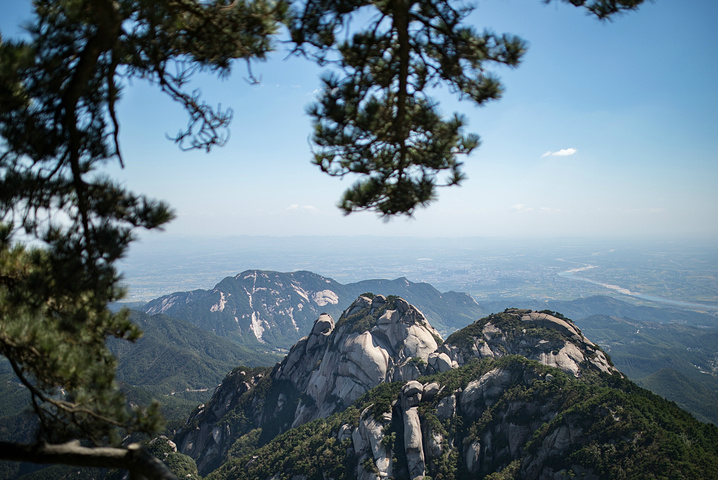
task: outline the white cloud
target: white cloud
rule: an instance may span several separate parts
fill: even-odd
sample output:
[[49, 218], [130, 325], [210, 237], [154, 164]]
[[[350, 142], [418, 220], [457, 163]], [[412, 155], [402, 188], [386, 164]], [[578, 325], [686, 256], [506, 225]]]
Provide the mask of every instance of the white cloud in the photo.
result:
[[310, 205], [305, 205], [293, 204], [288, 207], [287, 207], [286, 211], [292, 212], [293, 211], [301, 211], [310, 212], [317, 211], [319, 210], [315, 207]]
[[562, 149], [554, 153], [553, 152], [553, 156], [570, 156], [575, 154], [578, 150], [574, 148], [568, 148], [566, 149]]
[[575, 154], [579, 151], [578, 150], [574, 148], [565, 148], [554, 152], [550, 151], [545, 152], [542, 156], [542, 158], [544, 158], [550, 156], [570, 156]]

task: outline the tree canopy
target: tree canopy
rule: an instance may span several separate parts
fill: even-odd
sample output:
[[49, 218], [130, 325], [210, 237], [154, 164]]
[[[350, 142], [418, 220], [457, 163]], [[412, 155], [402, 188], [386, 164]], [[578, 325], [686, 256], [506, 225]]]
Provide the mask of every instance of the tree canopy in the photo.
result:
[[[101, 444], [115, 444], [130, 431], [153, 432], [159, 424], [156, 408], [128, 407], [114, 380], [115, 362], [104, 343], [109, 336], [134, 340], [141, 334], [124, 313], [112, 314], [106, 305], [124, 295], [115, 262], [125, 254], [137, 228], [159, 229], [174, 216], [168, 205], [131, 192], [101, 172], [107, 162], [123, 163], [116, 106], [132, 78], [147, 80], [187, 110], [188, 123], [173, 139], [181, 149], [209, 149], [225, 144], [232, 112], [209, 106], [191, 86], [192, 77], [200, 71], [227, 77], [238, 62], [260, 61], [279, 43], [278, 36], [286, 28], [293, 52], [328, 67], [321, 96], [307, 111], [314, 121], [314, 163], [329, 175], [356, 178], [339, 203], [343, 211], [372, 210], [383, 216], [408, 215], [435, 199], [440, 186], [458, 185], [464, 177], [460, 158], [479, 146], [479, 136], [466, 132], [463, 116], [441, 117], [433, 91], [442, 87], [477, 105], [501, 97], [500, 80], [488, 70], [495, 65], [517, 66], [526, 50], [524, 41], [514, 36], [478, 30], [466, 20], [473, 6], [454, 0], [134, 0], [35, 0], [27, 41], [0, 37], [0, 330], [0, 351], [31, 394], [31, 407], [38, 421], [38, 440], [54, 443], [75, 439]], [[638, 7], [643, 0], [559, 0], [577, 6], [602, 20]]]
[[[314, 122], [314, 163], [330, 175], [359, 177], [344, 194], [338, 206], [347, 214], [359, 210], [375, 211], [383, 216], [411, 215], [417, 207], [424, 207], [437, 198], [437, 187], [459, 185], [464, 178], [460, 156], [469, 154], [480, 144], [478, 135], [464, 132], [465, 120], [459, 113], [443, 119], [431, 94], [440, 86], [477, 105], [500, 98], [503, 91], [500, 81], [489, 68], [499, 65], [516, 67], [526, 51], [526, 43], [517, 36], [478, 30], [466, 20], [474, 8], [472, 3], [443, 0], [403, 0], [357, 1], [312, 0], [299, 4], [290, 20], [291, 37], [298, 51], [319, 62], [333, 64], [338, 68], [323, 78], [323, 90], [318, 101], [308, 108]], [[636, 8], [643, 0], [564, 0], [602, 19]], [[360, 28], [352, 29], [352, 19], [361, 13], [365, 19]]]

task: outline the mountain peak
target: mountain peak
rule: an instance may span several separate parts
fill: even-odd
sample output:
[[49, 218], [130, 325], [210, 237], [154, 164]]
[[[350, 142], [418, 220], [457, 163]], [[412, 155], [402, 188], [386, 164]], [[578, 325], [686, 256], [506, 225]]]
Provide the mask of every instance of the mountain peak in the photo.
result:
[[315, 323], [309, 336], [300, 340], [273, 372], [273, 378], [278, 381], [289, 381], [298, 391], [306, 393], [307, 397], [300, 400], [296, 410], [293, 426], [300, 425], [315, 418], [324, 417], [347, 407], [364, 393], [382, 382], [405, 381], [417, 378], [423, 373], [421, 366], [436, 349], [441, 341], [440, 335], [428, 322], [420, 311], [400, 297], [365, 294], [358, 297], [344, 312], [335, 325], [330, 316], [325, 314], [320, 316]]
[[618, 372], [603, 351], [583, 335], [578, 327], [570, 320], [555, 312], [547, 311], [537, 311], [512, 308], [498, 314], [494, 314], [479, 320], [450, 336], [438, 351], [439, 355], [443, 354], [446, 361], [461, 365], [465, 364], [472, 358], [500, 357], [507, 355], [520, 355], [548, 366], [556, 367], [575, 376], [580, 376], [585, 369], [596, 370], [607, 373]]

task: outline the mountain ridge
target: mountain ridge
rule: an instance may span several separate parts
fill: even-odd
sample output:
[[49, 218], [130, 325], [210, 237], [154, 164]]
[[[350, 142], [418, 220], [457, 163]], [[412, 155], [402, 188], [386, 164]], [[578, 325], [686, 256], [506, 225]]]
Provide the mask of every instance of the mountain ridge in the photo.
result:
[[440, 331], [448, 332], [464, 326], [485, 313], [470, 295], [458, 292], [440, 292], [428, 283], [413, 283], [403, 277], [393, 280], [366, 280], [344, 285], [332, 279], [307, 271], [285, 273], [262, 270], [247, 270], [232, 277], [226, 277], [209, 290], [195, 290], [188, 292], [177, 292], [149, 301], [142, 310], [150, 315], [161, 313], [186, 320], [203, 329], [245, 344], [266, 345], [276, 348], [287, 349], [311, 330], [314, 321], [321, 313], [327, 313], [336, 318], [358, 296], [367, 291], [379, 291], [387, 295], [401, 295], [424, 311]]

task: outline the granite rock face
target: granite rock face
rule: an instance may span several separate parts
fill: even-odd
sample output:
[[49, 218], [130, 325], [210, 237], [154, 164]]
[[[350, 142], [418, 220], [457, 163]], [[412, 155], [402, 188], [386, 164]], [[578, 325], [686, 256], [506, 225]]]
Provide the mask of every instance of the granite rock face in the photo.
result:
[[[437, 349], [441, 337], [420, 311], [401, 298], [378, 295], [361, 295], [347, 308], [336, 323], [329, 314], [321, 314], [314, 323], [309, 335], [299, 340], [280, 363], [263, 380], [262, 394], [254, 388], [260, 380], [245, 388], [230, 376], [218, 388], [210, 402], [193, 413], [186, 427], [179, 432], [180, 450], [196, 459], [200, 473], [204, 475], [212, 471], [227, 454], [234, 441], [251, 429], [260, 428], [265, 436], [270, 432], [279, 433], [317, 418], [324, 418], [347, 407], [359, 397], [381, 383], [412, 380], [424, 374], [429, 355]], [[226, 417], [242, 417], [243, 422], [227, 421]]]
[[282, 362], [275, 369], [271, 376], [278, 381], [287, 381], [309, 398], [300, 400], [296, 408], [294, 426], [300, 425], [319, 417], [326, 417], [347, 407], [363, 394], [380, 383], [411, 380], [420, 376], [430, 354], [435, 351], [441, 338], [437, 331], [431, 327], [421, 312], [400, 298], [387, 298], [377, 295], [372, 297], [360, 296], [343, 314], [336, 326], [328, 315], [322, 315], [315, 324], [310, 335], [297, 343]]
[[247, 394], [252, 391], [268, 372], [239, 368], [230, 373], [216, 391], [211, 401], [207, 404], [200, 405], [192, 414], [187, 421], [187, 426], [174, 438], [180, 452], [195, 459], [199, 473], [211, 471], [218, 467], [226, 457], [227, 450], [233, 441], [233, 432], [229, 424], [220, 422], [225, 416], [235, 410]]
[[377, 480], [384, 478], [392, 477], [393, 473], [393, 460], [391, 456], [392, 451], [383, 441], [385, 436], [384, 431], [385, 425], [391, 422], [392, 418], [391, 412], [383, 415], [378, 419], [372, 417], [368, 409], [362, 412], [358, 428], [352, 429], [347, 424], [345, 428], [351, 432], [351, 439], [354, 453], [358, 463], [362, 464], [368, 460], [372, 462], [376, 467], [376, 471], [372, 471], [365, 469], [358, 470], [357, 478], [365, 480]]
[[450, 365], [454, 368], [465, 364], [473, 358], [497, 358], [507, 355], [520, 355], [548, 366], [556, 367], [574, 376], [580, 376], [583, 370], [587, 369], [610, 373], [618, 372], [601, 349], [582, 334], [580, 330], [570, 320], [547, 313], [516, 309], [507, 309], [504, 313], [490, 315], [451, 335], [430, 359], [430, 363], [437, 372], [446, 371]]
[[[531, 368], [523, 369], [510, 362], [508, 367], [491, 369], [461, 389], [448, 391], [445, 385], [412, 381], [405, 383], [392, 405], [391, 411], [373, 419], [368, 406], [363, 412], [358, 426], [343, 425], [340, 439], [351, 438], [356, 460], [355, 478], [378, 480], [394, 477], [416, 480], [446, 469], [449, 458], [460, 464], [459, 468], [472, 478], [481, 478], [504, 467], [513, 460], [520, 460], [521, 467], [514, 478], [537, 479], [565, 479], [570, 477], [565, 470], [556, 471], [555, 465], [578, 446], [590, 441], [590, 435], [585, 435], [587, 420], [579, 414], [567, 415], [549, 434], [536, 438], [536, 433], [559, 416], [562, 393], [559, 388], [549, 396], [517, 398], [506, 404], [506, 397], [510, 392], [530, 389], [534, 384], [554, 381], [553, 375]], [[593, 469], [572, 464], [573, 472], [581, 472], [581, 478], [594, 479], [600, 478]], [[451, 425], [480, 425], [488, 421], [488, 426], [476, 434], [471, 427], [465, 430], [446, 428]], [[398, 431], [402, 441], [394, 441]], [[533, 439], [535, 444], [530, 448], [526, 447]]]

